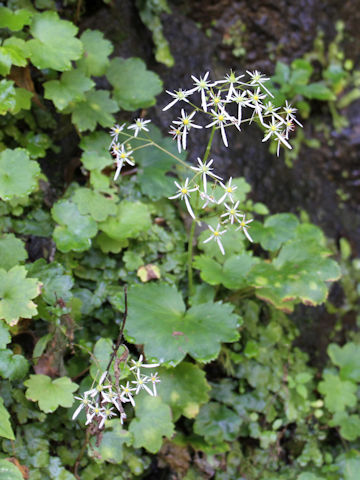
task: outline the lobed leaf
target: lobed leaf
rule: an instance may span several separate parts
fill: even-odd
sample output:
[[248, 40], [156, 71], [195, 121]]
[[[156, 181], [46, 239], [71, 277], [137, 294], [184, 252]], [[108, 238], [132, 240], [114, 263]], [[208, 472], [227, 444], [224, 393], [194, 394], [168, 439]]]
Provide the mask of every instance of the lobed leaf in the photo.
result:
[[71, 407], [73, 403], [73, 392], [78, 389], [78, 385], [74, 383], [67, 377], [63, 377], [53, 380], [47, 375], [38, 374], [36, 375], [30, 375], [30, 378], [23, 383], [27, 387], [26, 394], [26, 399], [39, 403], [39, 408], [46, 413], [50, 413], [55, 411], [60, 406], [67, 408]]
[[37, 188], [38, 184], [37, 180], [40, 173], [40, 168], [38, 163], [29, 159], [28, 151], [17, 147], [15, 150], [7, 149], [0, 153], [0, 197], [4, 200], [8, 200], [15, 196], [18, 197], [28, 195]]

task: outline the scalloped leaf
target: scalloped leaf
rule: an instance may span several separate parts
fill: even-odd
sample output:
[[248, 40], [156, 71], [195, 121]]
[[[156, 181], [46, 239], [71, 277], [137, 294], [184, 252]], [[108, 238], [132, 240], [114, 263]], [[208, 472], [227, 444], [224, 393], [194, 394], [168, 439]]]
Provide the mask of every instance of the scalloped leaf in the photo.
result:
[[283, 243], [290, 239], [294, 238], [296, 229], [300, 223], [294, 214], [281, 213], [268, 217], [262, 225], [258, 222], [253, 224], [251, 233], [255, 242], [259, 242], [265, 250], [273, 251], [278, 250]]
[[80, 69], [84, 71], [87, 75], [100, 76], [104, 74], [109, 64], [109, 56], [113, 50], [113, 46], [111, 42], [105, 39], [103, 33], [98, 30], [91, 30], [87, 29], [82, 34], [80, 38], [83, 45], [84, 52], [82, 58], [78, 60], [77, 64]]
[[63, 377], [53, 380], [47, 375], [38, 374], [36, 375], [30, 375], [30, 378], [23, 383], [27, 388], [25, 395], [27, 399], [38, 403], [40, 409], [46, 413], [50, 413], [55, 411], [60, 406], [67, 408], [71, 407], [73, 403], [73, 393], [78, 389], [78, 385], [74, 383], [67, 377]]
[[[15, 440], [15, 438], [11, 425], [9, 418], [10, 418], [10, 414], [9, 413], [5, 407], [2, 398], [0, 398], [0, 436], [4, 438], [6, 438], [10, 440]], [[1, 478], [1, 464], [0, 466], [0, 480]]]
[[14, 234], [5, 234], [0, 237], [0, 268], [8, 270], [16, 265], [21, 262], [27, 259], [28, 255], [22, 240], [16, 238]]
[[129, 314], [126, 331], [130, 341], [139, 344], [144, 344], [145, 352], [148, 357], [156, 357], [160, 362], [175, 366], [188, 354], [202, 363], [215, 359], [219, 353], [222, 342], [235, 342], [239, 337], [238, 328], [241, 318], [232, 313], [233, 305], [210, 302], [192, 306], [186, 313], [184, 304], [181, 294], [173, 287], [160, 283], [133, 286], [129, 292]]
[[72, 199], [77, 206], [81, 214], [89, 214], [95, 220], [99, 222], [104, 221], [110, 215], [115, 215], [117, 210], [116, 199], [115, 197], [106, 197], [100, 193], [88, 188], [80, 187], [75, 192]]
[[327, 351], [330, 358], [334, 365], [338, 366], [340, 369], [340, 377], [344, 380], [351, 380], [355, 382], [360, 382], [360, 345], [356, 344], [352, 342], [348, 342], [342, 347], [336, 344], [330, 344]]
[[341, 380], [339, 376], [331, 373], [325, 373], [323, 376], [324, 380], [319, 383], [318, 388], [319, 392], [324, 395], [324, 402], [326, 407], [332, 412], [343, 412], [347, 406], [352, 407], [356, 406], [357, 400], [356, 393], [357, 389], [357, 385], [351, 381]]
[[52, 80], [44, 83], [43, 85], [45, 90], [44, 98], [52, 100], [58, 110], [64, 110], [70, 103], [84, 100], [86, 91], [90, 90], [95, 84], [92, 80], [85, 75], [81, 70], [73, 70], [65, 72], [61, 75], [60, 80]]
[[124, 456], [124, 447], [125, 443], [128, 447], [131, 443], [131, 434], [125, 430], [119, 419], [114, 419], [106, 422], [106, 428], [104, 432], [99, 446], [95, 446], [96, 440], [94, 436], [91, 441], [92, 447], [89, 451], [89, 455], [98, 458], [102, 461], [106, 461], [111, 463], [118, 464], [122, 463]]
[[164, 436], [170, 438], [174, 432], [174, 425], [172, 421], [170, 407], [162, 402], [161, 398], [157, 397], [153, 397], [146, 395], [139, 395], [136, 400], [136, 417], [130, 422], [129, 431], [133, 436], [133, 446], [136, 448], [144, 447], [148, 452], [155, 453], [160, 450]]
[[29, 24], [33, 13], [26, 9], [17, 9], [14, 11], [6, 7], [2, 6], [0, 8], [0, 28], [7, 28], [12, 31], [17, 31], [21, 30], [25, 25]]
[[67, 302], [71, 299], [72, 295], [71, 289], [74, 282], [72, 276], [65, 274], [64, 266], [56, 262], [47, 263], [46, 259], [39, 259], [34, 262], [26, 266], [30, 275], [39, 279], [42, 285], [41, 294], [42, 299], [49, 305], [56, 305], [57, 300], [61, 299], [65, 302]]
[[206, 380], [205, 372], [201, 370], [198, 366], [188, 362], [183, 362], [174, 368], [168, 369], [163, 368], [159, 369], [159, 376], [161, 382], [158, 388], [158, 394], [163, 401], [171, 407], [174, 422], [182, 415], [188, 418], [194, 418], [198, 414], [201, 404], [205, 403], [210, 399], [208, 394], [210, 387]]
[[133, 58], [125, 59], [117, 57], [111, 60], [109, 68], [107, 70], [106, 75], [109, 81], [114, 88], [114, 98], [123, 109], [131, 111], [141, 108], [147, 108], [155, 104], [156, 101], [155, 96], [162, 92], [162, 82], [158, 75], [151, 71], [147, 70], [145, 63], [139, 58]]
[[37, 162], [30, 160], [27, 151], [18, 147], [16, 150], [7, 149], [0, 153], [0, 197], [4, 200], [8, 200], [15, 196], [18, 197], [28, 195], [37, 188], [38, 184], [37, 179], [40, 173], [40, 168]]
[[56, 227], [53, 233], [53, 237], [59, 250], [65, 253], [73, 250], [76, 251], [84, 251], [90, 248], [91, 244], [91, 239], [97, 234], [97, 222], [88, 215], [82, 215], [75, 203], [68, 200], [61, 200], [53, 206], [51, 212], [54, 220], [61, 225]]
[[77, 33], [78, 29], [72, 22], [60, 19], [57, 13], [52, 11], [47, 11], [43, 13], [37, 13], [33, 16], [30, 31], [34, 38], [28, 42], [31, 61], [37, 68], [42, 69], [49, 68], [60, 71], [70, 70], [72, 68], [71, 61], [79, 59], [83, 51], [83, 46], [80, 40], [75, 37]]
[[15, 354], [9, 349], [0, 350], [0, 377], [8, 379], [14, 381], [23, 379], [27, 375], [29, 368], [29, 363], [23, 355]]
[[37, 308], [32, 299], [39, 295], [40, 291], [40, 285], [37, 279], [30, 278], [26, 278], [27, 270], [22, 266], [16, 266], [7, 272], [0, 268], [0, 319], [4, 319], [9, 325], [15, 325], [21, 317], [26, 318], [30, 318], [37, 314]]
[[111, 165], [115, 162], [109, 152], [109, 135], [104, 132], [97, 131], [82, 137], [80, 144], [80, 146], [84, 151], [81, 160], [84, 166], [89, 170], [101, 170], [106, 167]]
[[117, 112], [118, 107], [115, 101], [111, 99], [108, 91], [104, 90], [94, 90], [85, 93], [85, 98], [83, 101], [79, 102], [72, 107], [72, 121], [78, 128], [80, 132], [88, 130], [93, 131], [96, 127], [97, 123], [104, 127], [110, 127], [115, 122], [112, 113]]
[[109, 237], [115, 240], [121, 241], [130, 238], [137, 238], [141, 232], [146, 232], [151, 226], [151, 221], [149, 209], [144, 203], [138, 202], [134, 202], [122, 201], [118, 206], [115, 215], [107, 218], [107, 220], [99, 224], [99, 228]]

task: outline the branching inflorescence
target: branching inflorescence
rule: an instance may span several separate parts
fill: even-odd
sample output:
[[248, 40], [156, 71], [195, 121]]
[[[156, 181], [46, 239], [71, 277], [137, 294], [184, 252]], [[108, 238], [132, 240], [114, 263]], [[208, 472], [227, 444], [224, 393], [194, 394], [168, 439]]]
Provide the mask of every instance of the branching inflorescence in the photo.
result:
[[[204, 242], [215, 241], [223, 255], [225, 251], [221, 239], [228, 229], [228, 225], [237, 225], [236, 230], [242, 230], [248, 240], [253, 242], [248, 230], [252, 219], [245, 220], [245, 214], [238, 210], [239, 203], [233, 195], [238, 186], [232, 184], [232, 177], [226, 182], [213, 172], [213, 159], [208, 160], [215, 131], [219, 130], [224, 144], [228, 148], [227, 130], [233, 126], [240, 132], [244, 124], [256, 121], [264, 131], [263, 142], [272, 139], [277, 142], [277, 156], [281, 146], [291, 149], [289, 134], [294, 128], [295, 123], [302, 126], [295, 116], [296, 109], [287, 102], [284, 108], [276, 107], [271, 100], [274, 96], [264, 84], [270, 79], [257, 71], [247, 72], [249, 79], [244, 81], [245, 75], [237, 75], [232, 71], [222, 79], [214, 82], [209, 79], [209, 72], [198, 78], [191, 76], [195, 87], [188, 90], [166, 91], [173, 99], [162, 109], [165, 111], [177, 105], [181, 105], [180, 116], [172, 122], [169, 133], [176, 142], [179, 153], [187, 148], [188, 138], [192, 131], [207, 128], [212, 130], [203, 158], [197, 158], [197, 166], [185, 165], [195, 173], [192, 178], [186, 177], [182, 183], [175, 181], [176, 193], [168, 198], [184, 200], [187, 211], [194, 221], [200, 223], [201, 212], [211, 206], [217, 210], [220, 204], [226, 209], [218, 213], [217, 227], [209, 226], [210, 235]], [[134, 131], [133, 136], [124, 132], [125, 125], [115, 125], [111, 131], [112, 141], [110, 147], [115, 159], [116, 170], [114, 181], [118, 178], [123, 167], [127, 164], [134, 166], [132, 155], [136, 149], [151, 146], [159, 147], [148, 134], [147, 124], [151, 121], [140, 118], [126, 128]], [[144, 132], [146, 144], [131, 150], [131, 139], [138, 137], [140, 132]], [[118, 143], [118, 138], [121, 133], [127, 137], [123, 143]], [[203, 122], [201, 116], [207, 118], [207, 122]], [[182, 160], [178, 159], [180, 163], [185, 164]]]

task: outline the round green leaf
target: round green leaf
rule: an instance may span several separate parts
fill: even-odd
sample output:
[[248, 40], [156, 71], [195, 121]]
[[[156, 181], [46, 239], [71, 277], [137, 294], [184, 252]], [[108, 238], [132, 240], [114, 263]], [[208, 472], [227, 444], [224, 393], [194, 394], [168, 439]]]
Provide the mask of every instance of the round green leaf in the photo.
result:
[[163, 368], [159, 369], [159, 377], [161, 381], [158, 388], [158, 394], [163, 401], [169, 405], [172, 411], [174, 420], [175, 421], [182, 415], [188, 418], [194, 418], [198, 413], [201, 405], [209, 400], [208, 392], [210, 389], [205, 377], [205, 373], [197, 366], [188, 362], [183, 362], [174, 368], [168, 369]]
[[37, 308], [32, 299], [39, 295], [40, 291], [40, 285], [36, 279], [30, 278], [26, 278], [27, 270], [22, 266], [16, 266], [7, 272], [0, 268], [0, 319], [4, 319], [9, 325], [15, 325], [20, 317], [27, 318], [33, 317], [37, 312]]
[[141, 232], [146, 232], [151, 226], [151, 220], [148, 207], [144, 203], [138, 202], [134, 202], [122, 201], [118, 206], [115, 216], [108, 217], [106, 221], [102, 222], [99, 227], [102, 231], [112, 239], [120, 241], [129, 238], [137, 238]]
[[156, 284], [136, 285], [129, 290], [129, 315], [126, 327], [127, 334], [134, 343], [144, 344], [147, 357], [155, 357], [162, 363], [166, 363], [175, 366], [189, 353], [192, 357], [200, 361], [206, 362], [216, 358], [219, 353], [222, 342], [234, 342], [240, 337], [237, 330], [240, 318], [232, 313], [233, 307], [228, 304], [214, 303], [205, 303], [193, 306], [186, 313], [184, 303], [180, 293], [173, 287], [160, 283]]
[[7, 28], [13, 31], [17, 31], [22, 29], [24, 25], [29, 24], [32, 14], [29, 10], [25, 9], [18, 8], [14, 11], [6, 7], [0, 6], [0, 28]]
[[343, 380], [351, 380], [355, 382], [360, 382], [360, 346], [352, 342], [348, 342], [342, 348], [338, 345], [334, 344], [330, 344], [328, 348], [328, 354], [334, 364], [340, 368], [340, 375]]
[[158, 75], [146, 69], [146, 65], [141, 59], [137, 58], [121, 59], [123, 58], [113, 58], [111, 62], [106, 74], [109, 81], [114, 86], [114, 98], [123, 109], [130, 111], [149, 107], [155, 104], [155, 96], [159, 94], [162, 90], [162, 83]]
[[71, 61], [80, 58], [83, 48], [81, 41], [75, 38], [78, 29], [72, 22], [60, 19], [56, 12], [48, 11], [43, 13], [38, 13], [33, 16], [30, 31], [34, 38], [28, 42], [31, 61], [39, 69], [51, 68], [60, 71], [71, 70]]
[[97, 123], [104, 127], [111, 127], [114, 123], [114, 118], [112, 114], [118, 110], [116, 102], [110, 98], [109, 92], [105, 90], [93, 90], [85, 93], [85, 99], [75, 104], [72, 108], [72, 121], [78, 128], [81, 132], [87, 130], [95, 130]]
[[24, 261], [28, 256], [23, 243], [20, 239], [16, 238], [14, 234], [4, 234], [0, 239], [0, 268], [8, 270], [19, 263]]
[[38, 163], [29, 159], [29, 156], [26, 150], [20, 148], [14, 149], [16, 150], [7, 149], [0, 153], [0, 197], [4, 200], [8, 200], [15, 196], [19, 197], [21, 196], [28, 195], [38, 187], [37, 178], [40, 173], [40, 169]]
[[81, 214], [90, 214], [91, 217], [98, 222], [103, 221], [110, 215], [115, 215], [117, 208], [115, 203], [117, 199], [113, 198], [106, 197], [98, 192], [92, 190], [88, 188], [78, 188], [75, 192], [72, 199], [78, 207]]
[[73, 403], [73, 392], [78, 389], [78, 385], [74, 383], [67, 377], [62, 377], [52, 381], [49, 376], [40, 374], [36, 375], [30, 375], [30, 378], [23, 383], [27, 387], [26, 394], [26, 399], [39, 402], [39, 408], [46, 413], [54, 412], [59, 406], [70, 408]]
[[78, 67], [86, 73], [86, 75], [100, 76], [104, 74], [109, 63], [108, 56], [113, 52], [113, 46], [111, 42], [105, 39], [103, 33], [97, 30], [91, 30], [87, 29], [81, 35], [80, 39], [83, 44], [84, 52], [83, 57], [77, 61]]
[[133, 444], [135, 448], [143, 447], [151, 453], [155, 453], [160, 450], [164, 436], [170, 438], [174, 431], [174, 425], [171, 419], [171, 412], [169, 406], [162, 402], [159, 397], [152, 397], [146, 394], [137, 396], [136, 403], [136, 417], [130, 422], [129, 431], [133, 436]]
[[124, 444], [131, 445], [131, 434], [125, 430], [119, 419], [114, 419], [106, 422], [105, 426], [106, 428], [104, 432], [99, 446], [94, 445], [96, 440], [93, 436], [92, 441], [92, 447], [89, 451], [90, 457], [96, 452], [102, 461], [107, 461], [111, 463], [120, 464], [124, 458]]
[[53, 80], [46, 82], [43, 84], [45, 91], [44, 97], [48, 99], [52, 100], [58, 110], [62, 110], [67, 107], [70, 103], [83, 100], [85, 97], [84, 93], [89, 90], [95, 85], [94, 82], [79, 70], [70, 70], [72, 71], [62, 73], [60, 80]]
[[341, 380], [339, 376], [329, 373], [324, 373], [324, 380], [320, 382], [318, 388], [319, 392], [323, 394], [325, 398], [325, 406], [332, 412], [340, 412], [345, 410], [346, 406], [353, 407], [356, 405], [357, 399], [355, 394], [357, 390], [357, 385], [350, 381], [344, 380], [346, 381]]
[[29, 367], [29, 363], [23, 355], [13, 354], [12, 350], [7, 349], [5, 350], [0, 350], [0, 376], [12, 380], [19, 380], [23, 379], [26, 375], [28, 371]]
[[234, 411], [227, 407], [216, 402], [211, 402], [202, 406], [200, 412], [195, 421], [194, 428], [194, 432], [202, 436], [204, 436], [205, 440], [211, 444], [216, 444], [224, 440], [227, 441], [234, 441], [238, 435], [240, 426], [243, 420]]
[[73, 202], [66, 200], [61, 200], [52, 207], [52, 217], [61, 225], [55, 228], [53, 235], [53, 237], [59, 250], [66, 253], [72, 250], [77, 251], [84, 251], [91, 247], [91, 238], [95, 236], [97, 232], [97, 225], [94, 219], [87, 215], [82, 215], [79, 211], [77, 206]]

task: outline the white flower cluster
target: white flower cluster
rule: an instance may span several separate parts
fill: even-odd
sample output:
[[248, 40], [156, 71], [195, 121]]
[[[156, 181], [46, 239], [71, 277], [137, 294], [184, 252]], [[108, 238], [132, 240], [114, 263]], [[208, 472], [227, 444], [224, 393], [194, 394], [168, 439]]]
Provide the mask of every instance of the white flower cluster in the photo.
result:
[[[228, 140], [226, 134], [226, 127], [235, 126], [240, 132], [243, 122], [251, 123], [256, 117], [265, 130], [264, 142], [273, 137], [278, 143], [277, 155], [281, 144], [290, 149], [292, 148], [288, 141], [290, 131], [294, 129], [294, 122], [302, 126], [295, 117], [296, 109], [286, 102], [285, 108], [275, 107], [269, 98], [274, 96], [263, 84], [270, 79], [257, 71], [252, 72], [246, 71], [250, 78], [246, 83], [242, 80], [245, 75], [237, 75], [232, 72], [223, 79], [213, 82], [209, 78], [209, 71], [201, 78], [192, 77], [195, 87], [187, 90], [180, 89], [174, 92], [166, 91], [172, 98], [171, 102], [163, 108], [163, 112], [169, 109], [179, 102], [187, 104], [193, 110], [189, 113], [181, 108], [181, 116], [174, 120], [169, 132], [177, 141], [178, 150], [186, 149], [188, 133], [193, 129], [200, 129], [204, 127], [194, 122], [196, 113], [202, 113], [210, 117], [210, 121], [204, 128], [215, 127], [220, 130], [224, 145], [228, 147]], [[200, 106], [193, 104], [189, 97], [195, 94], [200, 94]], [[250, 115], [245, 119], [246, 106]], [[230, 106], [234, 105], [235, 109]], [[232, 109], [232, 113], [228, 112]]]
[[[109, 148], [114, 156], [115, 157], [116, 171], [114, 177], [116, 181], [124, 165], [127, 164], [134, 166], [135, 164], [131, 157], [133, 151], [129, 149], [126, 142], [120, 143], [118, 142], [118, 138], [119, 134], [124, 130], [125, 124], [121, 125], [116, 125], [110, 129], [110, 133], [112, 140]], [[149, 131], [146, 126], [151, 120], [145, 120], [139, 117], [135, 122], [135, 123], [128, 126], [127, 128], [134, 131], [133, 137], [137, 137], [140, 131]]]
[[130, 369], [136, 379], [132, 381], [127, 381], [125, 385], [119, 384], [114, 386], [109, 377], [108, 372], [104, 372], [96, 386], [85, 392], [82, 397], [74, 397], [81, 402], [72, 417], [73, 421], [77, 417], [82, 410], [85, 409], [86, 415], [86, 425], [93, 423], [97, 424], [99, 429], [103, 428], [106, 420], [116, 415], [120, 416], [121, 424], [127, 418], [123, 405], [128, 402], [135, 406], [134, 396], [145, 390], [150, 396], [157, 396], [156, 384], [160, 382], [157, 373], [152, 373], [148, 375], [141, 374], [141, 368], [156, 368], [160, 364], [144, 364], [142, 354], [137, 361], [131, 360], [133, 365]]

